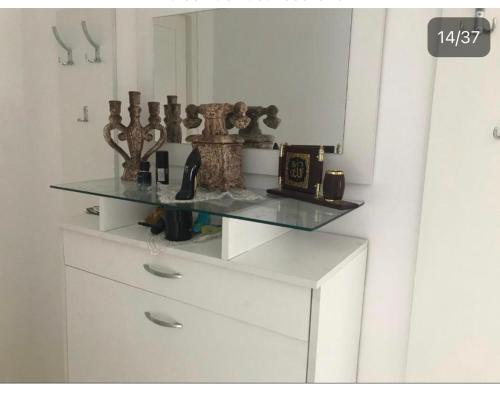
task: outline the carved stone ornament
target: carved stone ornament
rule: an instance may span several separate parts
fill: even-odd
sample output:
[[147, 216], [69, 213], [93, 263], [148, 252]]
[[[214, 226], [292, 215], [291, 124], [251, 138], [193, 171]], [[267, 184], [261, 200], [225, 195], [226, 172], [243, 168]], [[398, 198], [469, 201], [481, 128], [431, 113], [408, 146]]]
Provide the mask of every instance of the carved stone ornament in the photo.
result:
[[185, 127], [189, 129], [197, 128], [203, 120], [197, 116], [202, 115], [206, 121], [201, 135], [189, 135], [186, 140], [192, 143], [193, 148], [199, 148], [202, 160], [201, 167], [198, 175], [200, 185], [210, 190], [220, 190], [227, 191], [230, 187], [245, 188], [241, 171], [243, 138], [236, 134], [229, 134], [226, 127], [226, 121], [238, 129], [244, 129], [250, 122], [250, 118], [246, 115], [247, 107], [245, 103], [239, 102], [233, 105], [226, 103], [205, 104], [198, 106], [192, 104], [185, 108], [187, 116], [183, 122]]
[[165, 117], [164, 121], [166, 126], [167, 136], [167, 142], [174, 143], [182, 143], [182, 131], [181, 124], [182, 120], [181, 116], [181, 105], [177, 103], [177, 96], [173, 95], [169, 95], [167, 98], [167, 103], [168, 104], [164, 105]]
[[[121, 179], [131, 181], [136, 180], [141, 160], [145, 161], [156, 151], [163, 145], [166, 139], [166, 128], [161, 124], [160, 109], [160, 102], [148, 102], [149, 114], [149, 124], [143, 127], [140, 122], [140, 115], [141, 111], [140, 102], [140, 92], [131, 91], [129, 94], [130, 105], [128, 109], [130, 114], [130, 123], [127, 127], [122, 124], [121, 109], [121, 101], [109, 101], [110, 110], [109, 123], [103, 128], [103, 134], [106, 142], [125, 159], [123, 164], [124, 170]], [[154, 138], [153, 130], [160, 130], [160, 138], [149, 150], [142, 154], [144, 141], [151, 142]], [[121, 141], [127, 141], [129, 150], [129, 154], [112, 139], [111, 132], [115, 129], [119, 131], [118, 138]]]
[[[244, 147], [266, 149], [272, 149], [275, 137], [274, 135], [264, 134], [262, 132], [259, 125], [259, 117], [266, 116], [263, 120], [265, 125], [273, 129], [277, 129], [282, 120], [277, 115], [279, 111], [275, 105], [269, 105], [268, 107], [258, 106], [248, 106], [246, 114], [251, 120], [247, 127], [239, 130], [239, 134], [244, 140]], [[230, 124], [230, 115], [226, 123], [228, 129], [235, 127]]]

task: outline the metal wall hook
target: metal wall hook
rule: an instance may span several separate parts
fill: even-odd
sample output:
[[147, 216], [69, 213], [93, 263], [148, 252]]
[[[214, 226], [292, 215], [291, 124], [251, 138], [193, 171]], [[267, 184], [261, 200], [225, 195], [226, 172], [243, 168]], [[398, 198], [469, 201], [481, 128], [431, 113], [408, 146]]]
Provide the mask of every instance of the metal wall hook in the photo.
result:
[[64, 43], [60, 37], [56, 26], [52, 26], [52, 31], [55, 38], [58, 43], [67, 53], [67, 61], [61, 61], [60, 57], [58, 57], [58, 61], [61, 65], [65, 66], [74, 65], [72, 54], [72, 49]]
[[88, 63], [98, 63], [102, 62], [102, 60], [100, 56], [100, 45], [97, 44], [91, 37], [88, 31], [86, 21], [82, 20], [81, 23], [82, 29], [85, 36], [88, 41], [92, 46], [93, 47], [95, 52], [94, 59], [89, 59], [87, 55], [88, 54], [85, 54], [85, 58]]
[[83, 118], [78, 118], [77, 121], [80, 122], [89, 122], [88, 115], [88, 106], [83, 106]]
[[[494, 16], [491, 23], [490, 22], [490, 27], [489, 29], [485, 28], [481, 23], [480, 27], [478, 21], [474, 24], [476, 30], [480, 30], [482, 34], [488, 34], [493, 33], [496, 28], [496, 19]], [[476, 19], [483, 18], [485, 18], [485, 9], [483, 8], [476, 8], [475, 11], [475, 15]]]
[[493, 132], [493, 138], [499, 140], [500, 140], [500, 135], [498, 127], [494, 127]]

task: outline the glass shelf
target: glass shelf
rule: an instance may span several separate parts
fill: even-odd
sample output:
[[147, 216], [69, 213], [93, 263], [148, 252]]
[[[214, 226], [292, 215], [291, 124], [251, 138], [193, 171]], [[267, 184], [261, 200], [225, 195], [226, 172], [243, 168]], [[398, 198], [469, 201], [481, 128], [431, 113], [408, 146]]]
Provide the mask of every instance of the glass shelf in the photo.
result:
[[[140, 190], [135, 182], [125, 182], [118, 178], [104, 179], [55, 185], [49, 186], [52, 188], [74, 192], [129, 201], [163, 207], [174, 210], [188, 210], [226, 217], [308, 231], [312, 231], [350, 212], [352, 210], [339, 210], [290, 198], [279, 197], [267, 193], [263, 190], [257, 189], [248, 189], [263, 197], [263, 199], [251, 201], [234, 200], [230, 198], [186, 203], [165, 204], [160, 201], [155, 184], [147, 191]], [[359, 205], [363, 205], [363, 201], [351, 201]]]

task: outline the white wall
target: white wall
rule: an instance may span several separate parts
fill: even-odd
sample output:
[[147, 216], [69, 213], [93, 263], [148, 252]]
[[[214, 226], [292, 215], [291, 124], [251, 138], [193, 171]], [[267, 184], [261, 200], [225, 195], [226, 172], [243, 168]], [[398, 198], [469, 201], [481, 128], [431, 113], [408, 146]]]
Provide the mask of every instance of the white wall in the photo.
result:
[[[35, 173], [27, 161], [27, 155], [33, 155], [31, 139], [26, 133], [26, 127], [23, 79], [23, 49], [22, 14], [21, 10], [1, 10], [0, 15], [0, 45], [2, 49], [0, 60], [0, 94], [0, 119], [2, 123], [2, 133], [0, 137], [0, 185], [1, 189], [0, 204], [0, 219], [4, 227], [0, 234], [0, 381], [22, 380], [29, 376], [29, 366], [32, 359], [31, 354], [33, 347], [29, 339], [31, 307], [30, 294], [30, 269], [34, 268], [31, 255], [24, 247], [34, 238], [26, 226], [30, 225], [32, 209], [29, 193], [29, 186]], [[23, 195], [18, 191], [23, 189]]]
[[426, 34], [428, 19], [439, 15], [439, 10], [412, 9], [408, 10], [390, 9], [387, 16], [375, 164], [373, 185], [347, 185], [345, 198], [365, 199], [365, 206], [326, 226], [324, 230], [368, 238], [369, 250], [359, 369], [359, 380], [366, 382], [396, 382], [404, 380], [412, 289], [415, 265], [426, 150], [435, 66], [435, 60], [427, 53]]
[[56, 53], [49, 27], [55, 22], [55, 10], [1, 10], [0, 15], [0, 38], [3, 55], [0, 62], [1, 118], [4, 127], [0, 136], [1, 164], [0, 184], [2, 191], [0, 206], [3, 229], [0, 241], [0, 381], [56, 381], [64, 378], [64, 331], [62, 321], [64, 305], [62, 268], [56, 224], [60, 217], [61, 200], [48, 189], [48, 184], [61, 178], [61, 143], [58, 116], [57, 62], [49, 56]]
[[[50, 29], [56, 20], [56, 12], [52, 10], [42, 10], [32, 9], [23, 11], [22, 27], [24, 35], [24, 79], [26, 126], [25, 136], [30, 139], [32, 152], [27, 156], [22, 156], [23, 162], [27, 162], [31, 169], [31, 182], [29, 192], [32, 220], [30, 221], [32, 238], [24, 250], [28, 250], [31, 256], [30, 279], [31, 313], [30, 342], [33, 346], [32, 381], [60, 381], [64, 378], [65, 362], [64, 342], [65, 338], [64, 319], [64, 277], [59, 235], [57, 225], [62, 216], [63, 197], [47, 187], [55, 181], [60, 181], [62, 177], [62, 152], [61, 131], [59, 127], [60, 115], [58, 81], [58, 65], [55, 57], [56, 47]], [[18, 190], [25, 186], [20, 180]]]
[[[73, 48], [74, 66], [61, 66], [57, 68], [60, 100], [60, 120], [62, 144], [62, 182], [70, 182], [112, 177], [114, 173], [114, 160], [115, 152], [105, 143], [102, 132], [104, 125], [108, 123], [109, 109], [108, 101], [115, 98], [115, 13], [113, 9], [61, 9], [56, 12], [56, 23], [63, 40]], [[65, 214], [79, 213], [88, 206], [97, 205], [97, 198], [68, 193], [58, 193], [64, 196]], [[102, 63], [92, 64], [86, 62], [85, 53], [94, 58], [94, 51], [83, 34], [80, 22], [85, 19], [90, 35], [101, 47]], [[46, 56], [48, 62], [55, 63], [57, 53], [62, 59], [66, 59], [66, 53], [61, 47], [57, 47], [56, 53], [52, 52]], [[77, 123], [77, 118], [81, 117], [84, 104], [89, 108], [89, 123]], [[123, 123], [128, 124], [126, 101], [122, 106]], [[50, 26], [44, 25], [42, 29], [50, 29]]]
[[[82, 212], [81, 204], [87, 201], [49, 189], [49, 185], [68, 179], [87, 179], [113, 175], [113, 151], [106, 145], [102, 136], [102, 127], [107, 121], [107, 100], [113, 98], [114, 68], [113, 60], [114, 10], [80, 12], [71, 10], [72, 18], [65, 18], [65, 22], [72, 20], [73, 38], [61, 29], [61, 36], [81, 44], [75, 48], [75, 69], [69, 70], [57, 64], [58, 47], [52, 35], [51, 26], [60, 23], [61, 14], [69, 11], [29, 9], [25, 10], [2, 10], [0, 12], [0, 44], [3, 54], [0, 60], [0, 118], [3, 128], [0, 137], [0, 185], [2, 192], [0, 199], [0, 219], [4, 228], [0, 236], [0, 381], [63, 381], [65, 377], [65, 327], [64, 276], [60, 238], [57, 224], [63, 216], [64, 202], [68, 212]], [[105, 65], [94, 69], [83, 63], [83, 35], [78, 23], [83, 15], [89, 19], [89, 28], [103, 42]], [[76, 122], [80, 112], [79, 107], [86, 103], [90, 106], [91, 124], [81, 125]]]

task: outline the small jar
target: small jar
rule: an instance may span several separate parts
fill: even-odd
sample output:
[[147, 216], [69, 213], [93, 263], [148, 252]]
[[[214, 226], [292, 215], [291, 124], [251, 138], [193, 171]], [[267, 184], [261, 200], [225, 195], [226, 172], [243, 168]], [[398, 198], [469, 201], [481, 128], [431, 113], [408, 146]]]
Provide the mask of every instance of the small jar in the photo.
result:
[[343, 196], [345, 187], [345, 179], [344, 172], [340, 170], [327, 170], [324, 177], [323, 186], [323, 196], [326, 202], [333, 202], [341, 200]]
[[146, 161], [141, 161], [140, 164], [140, 169], [137, 175], [137, 182], [139, 186], [140, 190], [148, 187], [151, 186], [152, 181], [151, 176], [151, 172], [149, 171], [150, 167], [150, 163]]

